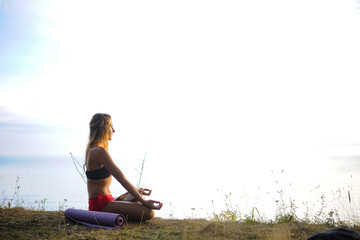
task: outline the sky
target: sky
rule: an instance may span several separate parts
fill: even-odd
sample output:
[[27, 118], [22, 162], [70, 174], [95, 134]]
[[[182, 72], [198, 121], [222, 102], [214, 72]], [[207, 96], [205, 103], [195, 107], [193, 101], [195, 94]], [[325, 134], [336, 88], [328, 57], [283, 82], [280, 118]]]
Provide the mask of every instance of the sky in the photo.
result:
[[[317, 150], [321, 146], [360, 145], [359, 83], [360, 77], [360, 2], [352, 0], [315, 0], [287, 1], [283, 0], [231, 1], [90, 1], [0, 0], [0, 155], [66, 155], [72, 152], [79, 157], [84, 156], [88, 135], [88, 123], [96, 112], [110, 113], [116, 133], [108, 149], [116, 161], [137, 161], [147, 152], [147, 170], [168, 177], [196, 176], [207, 181], [215, 175], [229, 181], [238, 170], [255, 168], [245, 176], [276, 168], [285, 168], [298, 163], [323, 164]], [[351, 156], [359, 157], [359, 152], [351, 152]]]

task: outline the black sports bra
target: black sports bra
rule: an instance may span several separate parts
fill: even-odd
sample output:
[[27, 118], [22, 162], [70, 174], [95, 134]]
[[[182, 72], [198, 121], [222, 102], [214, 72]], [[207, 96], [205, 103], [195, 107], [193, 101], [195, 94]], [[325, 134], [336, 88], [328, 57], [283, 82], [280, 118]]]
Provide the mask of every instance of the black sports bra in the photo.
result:
[[86, 170], [86, 175], [88, 179], [94, 180], [98, 180], [107, 178], [111, 176], [110, 172], [104, 167], [101, 168], [93, 170], [90, 171]]

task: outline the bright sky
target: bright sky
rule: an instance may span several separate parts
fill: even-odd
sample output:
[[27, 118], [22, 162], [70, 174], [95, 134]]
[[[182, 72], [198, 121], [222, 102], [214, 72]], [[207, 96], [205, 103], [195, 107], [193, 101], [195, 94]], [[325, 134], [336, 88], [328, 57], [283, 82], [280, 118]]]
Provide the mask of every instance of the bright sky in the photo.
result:
[[319, 144], [360, 144], [359, 88], [360, 74], [360, 3], [353, 0], [308, 0], [290, 1], [286, 0], [228, 1], [58, 1], [38, 0], [32, 1], [0, 0], [0, 155], [20, 155], [75, 154], [83, 156], [88, 135], [88, 123], [94, 113], [103, 112], [111, 114], [116, 132], [110, 147], [111, 154], [119, 159], [140, 159], [147, 150], [149, 171], [163, 170], [164, 177], [179, 174], [198, 174], [200, 169], [205, 171], [199, 178], [208, 179], [213, 175], [204, 169], [228, 173], [250, 163], [269, 169], [273, 163], [282, 166], [301, 159], [302, 155], [311, 155], [311, 146]]

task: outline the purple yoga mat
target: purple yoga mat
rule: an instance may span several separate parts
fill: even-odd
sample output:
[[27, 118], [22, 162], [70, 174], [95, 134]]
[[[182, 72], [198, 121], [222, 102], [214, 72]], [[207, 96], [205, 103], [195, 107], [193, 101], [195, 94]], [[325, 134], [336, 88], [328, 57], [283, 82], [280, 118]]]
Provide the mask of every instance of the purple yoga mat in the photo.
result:
[[92, 227], [98, 227], [106, 229], [113, 229], [118, 228], [123, 226], [125, 222], [125, 218], [123, 215], [119, 214], [103, 212], [74, 209], [67, 209], [65, 212], [65, 217], [79, 223]]

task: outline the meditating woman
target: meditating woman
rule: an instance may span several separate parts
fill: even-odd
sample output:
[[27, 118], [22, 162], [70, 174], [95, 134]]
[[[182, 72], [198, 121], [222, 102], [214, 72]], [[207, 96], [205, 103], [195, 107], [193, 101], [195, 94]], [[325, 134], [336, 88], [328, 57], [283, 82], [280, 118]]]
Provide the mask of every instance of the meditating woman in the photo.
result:
[[[122, 214], [130, 220], [139, 221], [152, 219], [154, 217], [154, 213], [153, 209], [160, 210], [163, 204], [159, 201], [145, 200], [142, 195], [150, 195], [151, 190], [147, 189], [138, 189], [128, 181], [122, 172], [113, 161], [108, 151], [108, 143], [112, 138], [112, 136], [115, 131], [113, 127], [110, 115], [98, 113], [93, 116], [90, 122], [90, 130], [89, 141], [87, 147], [84, 168], [86, 167], [87, 185], [89, 200], [89, 210], [109, 212]], [[110, 184], [112, 180], [112, 176], [132, 195], [136, 202], [124, 201], [118, 201], [114, 199], [109, 189]]]

